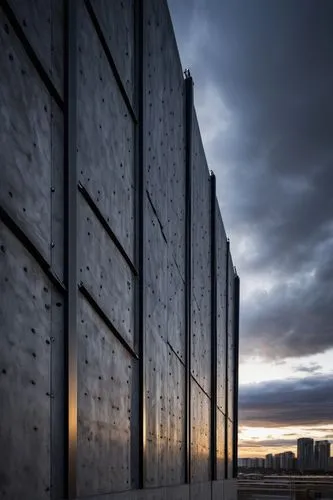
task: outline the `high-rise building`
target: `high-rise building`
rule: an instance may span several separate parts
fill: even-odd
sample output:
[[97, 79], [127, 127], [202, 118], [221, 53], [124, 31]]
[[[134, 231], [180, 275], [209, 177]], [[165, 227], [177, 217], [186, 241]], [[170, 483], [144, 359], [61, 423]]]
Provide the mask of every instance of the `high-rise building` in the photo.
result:
[[277, 454], [275, 454], [273, 458], [273, 468], [275, 471], [279, 471], [281, 468], [281, 453]]
[[311, 470], [314, 466], [314, 440], [311, 438], [301, 438], [297, 440], [297, 451], [298, 467], [300, 471], [304, 471]]
[[314, 464], [315, 468], [321, 471], [325, 471], [325, 472], [329, 470], [330, 447], [330, 445], [329, 441], [325, 440], [321, 440], [323, 441], [319, 441], [315, 442], [314, 455]]
[[328, 471], [331, 471], [329, 472], [333, 471], [333, 457], [330, 457], [328, 461]]
[[273, 454], [267, 454], [265, 457], [265, 469], [273, 469]]
[[280, 468], [285, 471], [289, 471], [293, 470], [294, 466], [294, 460], [295, 456], [293, 452], [289, 451], [288, 451], [281, 453], [280, 460]]

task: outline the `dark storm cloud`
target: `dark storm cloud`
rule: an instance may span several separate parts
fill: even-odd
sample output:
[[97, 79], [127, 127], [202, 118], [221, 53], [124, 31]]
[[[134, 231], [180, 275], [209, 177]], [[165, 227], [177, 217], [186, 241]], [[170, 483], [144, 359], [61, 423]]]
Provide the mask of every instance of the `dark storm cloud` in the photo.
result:
[[[232, 0], [183, 1], [171, 0], [170, 5], [184, 66], [191, 64], [197, 90], [213, 84], [228, 111], [228, 127], [209, 145], [208, 158], [217, 175], [218, 190], [226, 227], [230, 236], [236, 264], [244, 286], [254, 280], [271, 278], [275, 281], [267, 293], [255, 293], [243, 299], [241, 311], [241, 351], [246, 354], [256, 352], [267, 357], [283, 357], [321, 352], [333, 346], [333, 138], [333, 2], [329, 0]], [[241, 249], [240, 241], [246, 237], [252, 245]], [[209, 100], [203, 104], [209, 108]]]
[[[257, 384], [246, 385], [240, 386], [239, 405], [239, 412], [240, 424], [244, 426], [267, 427], [281, 427], [294, 425], [301, 426], [331, 424], [333, 416], [333, 377], [315, 376], [302, 379], [291, 379], [283, 381], [266, 382]], [[325, 428], [325, 432], [329, 431]]]

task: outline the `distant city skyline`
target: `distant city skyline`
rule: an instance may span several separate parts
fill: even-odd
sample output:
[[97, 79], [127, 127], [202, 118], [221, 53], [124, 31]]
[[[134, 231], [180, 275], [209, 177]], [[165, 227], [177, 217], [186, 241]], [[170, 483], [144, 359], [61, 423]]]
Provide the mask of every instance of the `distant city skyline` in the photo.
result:
[[317, 441], [308, 437], [299, 437], [296, 442], [297, 454], [290, 450], [284, 450], [277, 453], [268, 453], [263, 457], [239, 457], [238, 463], [239, 467], [280, 471], [297, 471], [305, 473], [311, 471], [320, 471], [324, 472], [333, 471], [333, 458], [331, 455], [331, 443], [327, 440], [321, 440]]

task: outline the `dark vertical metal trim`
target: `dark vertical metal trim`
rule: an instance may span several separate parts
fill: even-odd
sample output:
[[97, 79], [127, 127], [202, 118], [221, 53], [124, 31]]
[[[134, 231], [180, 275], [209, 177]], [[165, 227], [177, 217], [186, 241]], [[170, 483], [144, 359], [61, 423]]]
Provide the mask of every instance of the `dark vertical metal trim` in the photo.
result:
[[138, 208], [137, 213], [137, 249], [138, 269], [139, 275], [137, 283], [137, 326], [139, 346], [138, 345], [139, 355], [139, 488], [143, 489], [145, 485], [146, 447], [146, 389], [145, 366], [145, 332], [146, 328], [145, 321], [145, 214], [145, 177], [144, 154], [144, 108], [145, 104], [144, 97], [144, 33], [143, 29], [144, 17], [144, 0], [138, 0], [136, 3], [136, 25], [137, 55], [136, 68], [138, 77], [137, 88], [138, 114], [138, 122], [136, 134], [137, 148], [137, 174], [136, 178], [137, 186], [137, 204]]
[[234, 428], [233, 443], [233, 476], [237, 478], [238, 470], [238, 392], [239, 350], [239, 311], [240, 289], [240, 281], [238, 276], [236, 273], [234, 280], [234, 348], [234, 414], [233, 419], [234, 423], [233, 430]]
[[77, 4], [76, 0], [65, 0], [64, 4], [65, 20], [64, 70], [65, 74], [64, 83], [64, 94], [65, 98], [64, 109], [64, 171], [65, 215], [65, 282], [67, 290], [65, 317], [66, 353], [66, 372], [67, 378], [66, 387], [67, 393], [66, 416], [66, 452], [67, 474], [65, 491], [69, 499], [76, 499], [77, 425], [77, 332], [76, 326], [77, 322], [77, 184], [76, 161], [76, 97], [76, 10]]
[[229, 309], [228, 305], [229, 301], [229, 266], [230, 244], [229, 239], [227, 239], [226, 252], [226, 303], [225, 301], [226, 309], [225, 317], [226, 319], [225, 329], [226, 339], [226, 347], [225, 368], [225, 378], [226, 382], [225, 387], [226, 387], [225, 398], [225, 478], [228, 478], [228, 391], [229, 387], [228, 376], [228, 354], [229, 344], [228, 337]]
[[216, 481], [217, 477], [217, 273], [216, 250], [216, 180], [215, 176], [212, 172], [210, 177], [211, 187], [211, 242], [211, 351], [212, 355], [211, 364], [211, 479]]
[[192, 128], [193, 106], [193, 81], [189, 72], [185, 72], [185, 123], [186, 145], [186, 188], [185, 227], [185, 320], [186, 352], [185, 358], [186, 368], [186, 384], [185, 388], [186, 394], [185, 407], [186, 442], [185, 451], [186, 455], [185, 470], [185, 479], [186, 483], [191, 483], [191, 333], [192, 311], [192, 215]]

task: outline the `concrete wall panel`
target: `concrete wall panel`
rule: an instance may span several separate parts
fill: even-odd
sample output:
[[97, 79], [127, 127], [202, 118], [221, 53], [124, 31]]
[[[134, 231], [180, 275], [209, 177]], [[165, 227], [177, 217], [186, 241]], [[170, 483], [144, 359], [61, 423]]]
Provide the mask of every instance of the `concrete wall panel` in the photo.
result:
[[228, 467], [227, 465], [228, 473], [228, 479], [232, 479], [233, 477], [233, 423], [232, 421], [228, 419], [227, 422], [228, 429], [227, 430], [227, 455]]
[[192, 378], [191, 389], [191, 472], [192, 482], [201, 482], [208, 481], [210, 476], [210, 401], [208, 397], [195, 382]]
[[227, 500], [237, 500], [237, 481], [232, 479], [227, 479], [229, 480], [224, 481], [224, 498]]
[[190, 499], [193, 500], [204, 500], [202, 499], [210, 500], [212, 497], [212, 483], [210, 482], [200, 482], [202, 483], [191, 484], [190, 487]]
[[0, 447], [2, 451], [0, 460], [1, 488], [4, 497], [14, 500], [25, 498], [43, 499], [49, 497], [50, 485], [50, 431], [51, 341], [51, 291], [50, 284], [36, 263], [9, 230], [1, 222], [0, 229], [0, 238], [1, 242], [0, 261], [1, 304], [0, 313], [0, 399], [1, 403], [0, 422]]
[[234, 337], [234, 273], [232, 259], [230, 254], [229, 257], [229, 263], [228, 304], [228, 361], [227, 359], [228, 367], [228, 382], [227, 387], [228, 409], [228, 417], [230, 420], [234, 420], [234, 385], [235, 381], [234, 376], [234, 350], [235, 346]]
[[64, 38], [63, 29], [63, 2], [58, 0], [20, 0], [10, 0], [11, 5], [25, 35], [41, 62], [45, 70], [55, 86], [59, 94], [63, 95], [63, 42]]
[[[176, 265], [183, 280], [185, 281], [185, 185], [186, 179], [185, 156], [185, 145], [183, 142], [183, 146], [179, 146], [179, 150], [177, 156], [172, 163], [168, 164], [168, 186], [167, 197], [168, 195], [167, 229], [166, 234], [169, 246], [169, 250], [173, 257]], [[184, 134], [185, 125], [182, 119], [184, 115], [183, 109], [176, 107], [178, 115], [177, 119], [179, 122], [178, 131], [180, 140]], [[180, 99], [180, 95], [177, 97]]]
[[225, 435], [226, 419], [224, 414], [217, 408], [217, 448], [217, 479], [224, 479], [225, 477]]
[[184, 414], [185, 410], [185, 367], [168, 346], [165, 341], [153, 333], [147, 345], [146, 388], [147, 436], [146, 459], [146, 487], [153, 487], [174, 484], [181, 484], [184, 480], [185, 466], [184, 462], [185, 436]]
[[150, 337], [155, 334], [160, 335], [166, 342], [168, 337], [168, 333], [167, 329], [168, 325], [168, 309], [167, 305], [168, 289], [168, 249], [167, 244], [163, 236], [158, 219], [148, 199], [146, 205], [146, 274], [146, 330], [147, 342], [149, 342]]
[[135, 57], [134, 24], [134, 0], [112, 0], [112, 2], [105, 0], [92, 0], [92, 5], [116, 66], [133, 106], [134, 102], [135, 77], [134, 73]]
[[131, 481], [130, 458], [131, 451], [130, 440], [131, 436], [132, 380], [137, 375], [135, 363], [131, 357], [85, 301], [81, 299], [79, 303], [79, 316], [78, 320], [79, 336], [78, 380], [78, 496], [124, 490], [130, 488]]
[[51, 265], [52, 269], [57, 276], [63, 280], [64, 274], [64, 224], [65, 220], [64, 209], [64, 159], [63, 136], [64, 132], [63, 115], [56, 104], [52, 99], [51, 106], [52, 117], [51, 126], [51, 159], [52, 163], [51, 180]]
[[207, 393], [210, 393], [211, 377], [211, 265], [210, 211], [210, 180], [205, 155], [202, 144], [198, 123], [194, 112], [193, 121], [193, 171], [192, 175], [193, 189], [192, 239], [192, 288], [193, 294], [192, 309], [192, 349], [191, 353], [192, 359], [192, 374]]
[[184, 419], [185, 409], [185, 367], [175, 354], [169, 348], [169, 367], [168, 380], [169, 400], [168, 408], [169, 412], [168, 447], [168, 475], [167, 480], [168, 484], [181, 484], [185, 482], [185, 423]]
[[[157, 2], [153, 0], [145, 0], [145, 17], [144, 21], [145, 41], [145, 105], [146, 141], [147, 189], [157, 211], [158, 217], [167, 235], [168, 215], [171, 209], [170, 204], [177, 204], [178, 192], [168, 193], [173, 171], [177, 170], [180, 174], [172, 181], [179, 191], [180, 200], [184, 200], [184, 191], [183, 187], [185, 172], [184, 141], [184, 117], [183, 80], [181, 66], [173, 33], [172, 26], [166, 2]], [[177, 207], [175, 213], [180, 215], [182, 210]], [[173, 213], [170, 217], [170, 222], [174, 217]], [[177, 226], [175, 232], [179, 231]], [[174, 251], [178, 249], [177, 244]]]
[[226, 282], [226, 262], [227, 242], [219, 207], [216, 201], [216, 220], [216, 249], [217, 271], [217, 405], [220, 410], [225, 413], [226, 409], [226, 362], [227, 358], [226, 347], [226, 295], [227, 291]]
[[134, 307], [135, 285], [132, 272], [114, 244], [83, 198], [79, 195], [79, 259], [79, 277], [117, 329], [130, 345], [134, 346]]
[[66, 392], [65, 387], [66, 378], [65, 378], [64, 315], [65, 303], [63, 295], [52, 287], [51, 292], [51, 334], [50, 343], [51, 355], [51, 382], [50, 393], [52, 394], [51, 403], [51, 458], [52, 462], [51, 467], [51, 478], [52, 490], [54, 498], [64, 498], [64, 493], [65, 466], [63, 458], [65, 453], [65, 429], [63, 424], [65, 411], [65, 397]]
[[79, 178], [90, 194], [129, 256], [134, 260], [134, 202], [135, 198], [134, 185], [134, 125], [126, 107], [104, 52], [85, 7], [80, 3], [78, 26], [78, 146], [77, 159]]
[[210, 178], [196, 114], [193, 112], [192, 142], [193, 170], [192, 177], [193, 189], [192, 239], [193, 249], [193, 269], [192, 276], [193, 292], [198, 302], [210, 303], [210, 293], [203, 293], [210, 290], [210, 267], [211, 263], [210, 234]]
[[177, 267], [172, 257], [168, 263], [168, 305], [167, 309], [168, 319], [168, 341], [174, 350], [183, 362], [185, 362], [185, 285]]
[[0, 159], [1, 169], [0, 202], [24, 230], [48, 261], [50, 260], [51, 212], [51, 99], [24, 52], [11, 28], [1, 13], [0, 43], [2, 48], [0, 56], [0, 69], [1, 79], [7, 84], [0, 87], [1, 116], [0, 127]]
[[166, 343], [159, 335], [157, 331], [152, 331], [146, 342], [146, 437], [147, 441], [146, 446], [146, 469], [145, 486], [148, 487], [160, 486], [168, 483], [168, 430], [169, 416], [168, 412], [169, 402], [168, 373], [168, 348]]
[[220, 480], [218, 480], [212, 482], [212, 500], [229, 500], [223, 495], [224, 491], [224, 481]]
[[192, 325], [191, 348], [191, 372], [193, 376], [208, 394], [210, 394], [211, 366], [211, 332], [209, 328], [210, 324], [210, 311], [201, 308], [198, 304], [195, 298], [192, 302]]

